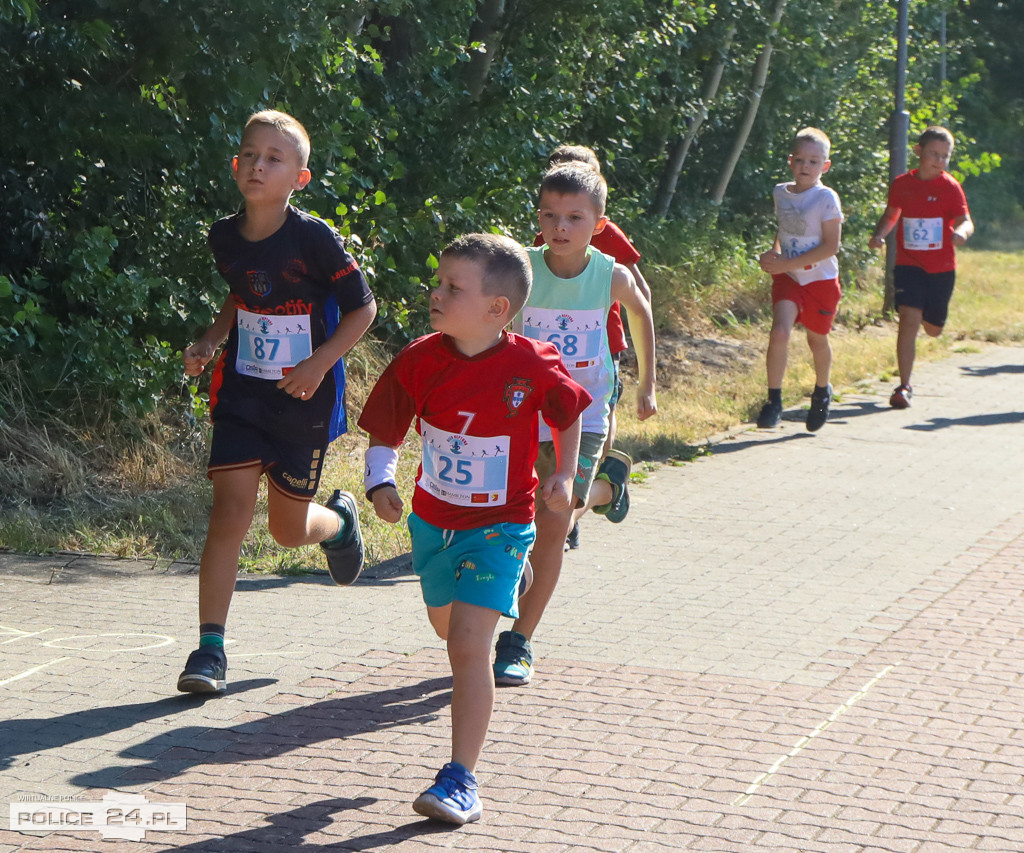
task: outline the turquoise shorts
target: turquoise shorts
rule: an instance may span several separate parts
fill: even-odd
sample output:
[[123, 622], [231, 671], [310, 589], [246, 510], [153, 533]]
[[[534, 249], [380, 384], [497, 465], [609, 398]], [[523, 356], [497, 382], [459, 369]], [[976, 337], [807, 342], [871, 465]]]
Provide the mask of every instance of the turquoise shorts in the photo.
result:
[[411, 513], [407, 519], [411, 536], [413, 569], [419, 577], [424, 601], [428, 607], [443, 607], [455, 601], [467, 603], [497, 611], [510, 618], [517, 618], [519, 587], [527, 555], [537, 533], [534, 524], [505, 523], [466, 530], [445, 530], [428, 523]]

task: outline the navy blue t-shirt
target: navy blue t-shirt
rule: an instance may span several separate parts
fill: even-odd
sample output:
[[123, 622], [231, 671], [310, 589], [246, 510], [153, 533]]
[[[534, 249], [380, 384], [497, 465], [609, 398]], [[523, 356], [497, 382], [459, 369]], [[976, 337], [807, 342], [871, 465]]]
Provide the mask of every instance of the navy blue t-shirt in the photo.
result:
[[373, 297], [356, 261], [346, 251], [339, 235], [325, 221], [290, 206], [285, 223], [272, 235], [255, 243], [245, 240], [238, 231], [244, 212], [224, 218], [212, 225], [209, 240], [219, 272], [228, 284], [237, 313], [225, 348], [215, 370], [211, 387], [211, 414], [214, 421], [228, 418], [242, 421], [284, 439], [301, 444], [325, 445], [348, 429], [344, 407], [345, 378], [343, 361], [339, 359], [310, 400], [298, 400], [275, 386], [288, 370], [323, 344], [335, 330], [340, 317], [371, 302]]

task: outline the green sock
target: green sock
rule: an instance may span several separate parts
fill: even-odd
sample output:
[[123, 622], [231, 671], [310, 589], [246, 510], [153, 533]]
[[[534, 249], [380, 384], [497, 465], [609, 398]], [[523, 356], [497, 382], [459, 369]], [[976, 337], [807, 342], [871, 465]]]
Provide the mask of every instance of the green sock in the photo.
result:
[[225, 626], [214, 623], [204, 623], [200, 625], [200, 647], [209, 646], [224, 647], [224, 642]]

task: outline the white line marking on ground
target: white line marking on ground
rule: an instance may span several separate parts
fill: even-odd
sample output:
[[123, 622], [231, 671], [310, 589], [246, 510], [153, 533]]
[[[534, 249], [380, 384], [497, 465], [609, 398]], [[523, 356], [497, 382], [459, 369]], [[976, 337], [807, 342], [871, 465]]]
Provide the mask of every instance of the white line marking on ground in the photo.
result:
[[4, 680], [0, 681], [0, 687], [31, 675], [51, 665], [70, 659], [69, 657], [61, 657], [37, 666]]
[[761, 786], [768, 782], [780, 770], [782, 766], [797, 755], [815, 738], [824, 732], [856, 703], [866, 696], [870, 689], [892, 670], [902, 662], [898, 662], [882, 669], [859, 690], [838, 707], [828, 718], [817, 725], [811, 733], [800, 738], [789, 752], [780, 758], [764, 773], [759, 776], [734, 802], [734, 806], [744, 806]]

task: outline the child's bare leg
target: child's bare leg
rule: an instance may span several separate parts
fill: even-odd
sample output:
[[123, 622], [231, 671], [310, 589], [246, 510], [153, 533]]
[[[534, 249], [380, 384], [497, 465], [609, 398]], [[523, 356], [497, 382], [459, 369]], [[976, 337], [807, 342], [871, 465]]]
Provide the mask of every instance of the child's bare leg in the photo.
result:
[[558, 582], [562, 565], [565, 539], [570, 528], [572, 511], [568, 509], [556, 513], [549, 510], [540, 498], [537, 502], [536, 519], [537, 536], [529, 557], [534, 576], [530, 590], [519, 599], [519, 617], [513, 625], [513, 630], [531, 639]]
[[253, 519], [262, 469], [258, 464], [243, 469], [215, 472], [210, 476], [213, 486], [213, 502], [208, 523], [207, 537], [200, 563], [199, 588], [199, 619], [201, 624], [208, 623], [225, 626], [236, 579], [241, 545]]
[[798, 306], [793, 302], [786, 299], [775, 303], [773, 307], [773, 321], [770, 333], [766, 359], [766, 368], [768, 388], [773, 389], [781, 388], [784, 378], [788, 360], [788, 351], [791, 334], [799, 312]]
[[909, 386], [916, 355], [916, 338], [923, 321], [923, 313], [921, 309], [907, 306], [899, 306], [899, 321], [897, 341], [897, 360], [901, 384]]
[[485, 742], [494, 704], [495, 684], [490, 655], [494, 632], [500, 614], [494, 610], [462, 602], [454, 602], [451, 608], [447, 639], [448, 653], [453, 675], [453, 684], [451, 708], [452, 722], [452, 760], [474, 772]]
[[279, 490], [271, 483], [268, 490], [268, 527], [271, 534], [280, 545], [291, 548], [320, 543], [339, 533], [341, 523], [338, 514], [315, 502], [291, 496]]
[[817, 333], [807, 330], [807, 340], [812, 356], [816, 378], [816, 386], [824, 387], [829, 384], [832, 359], [832, 352], [829, 335]]

